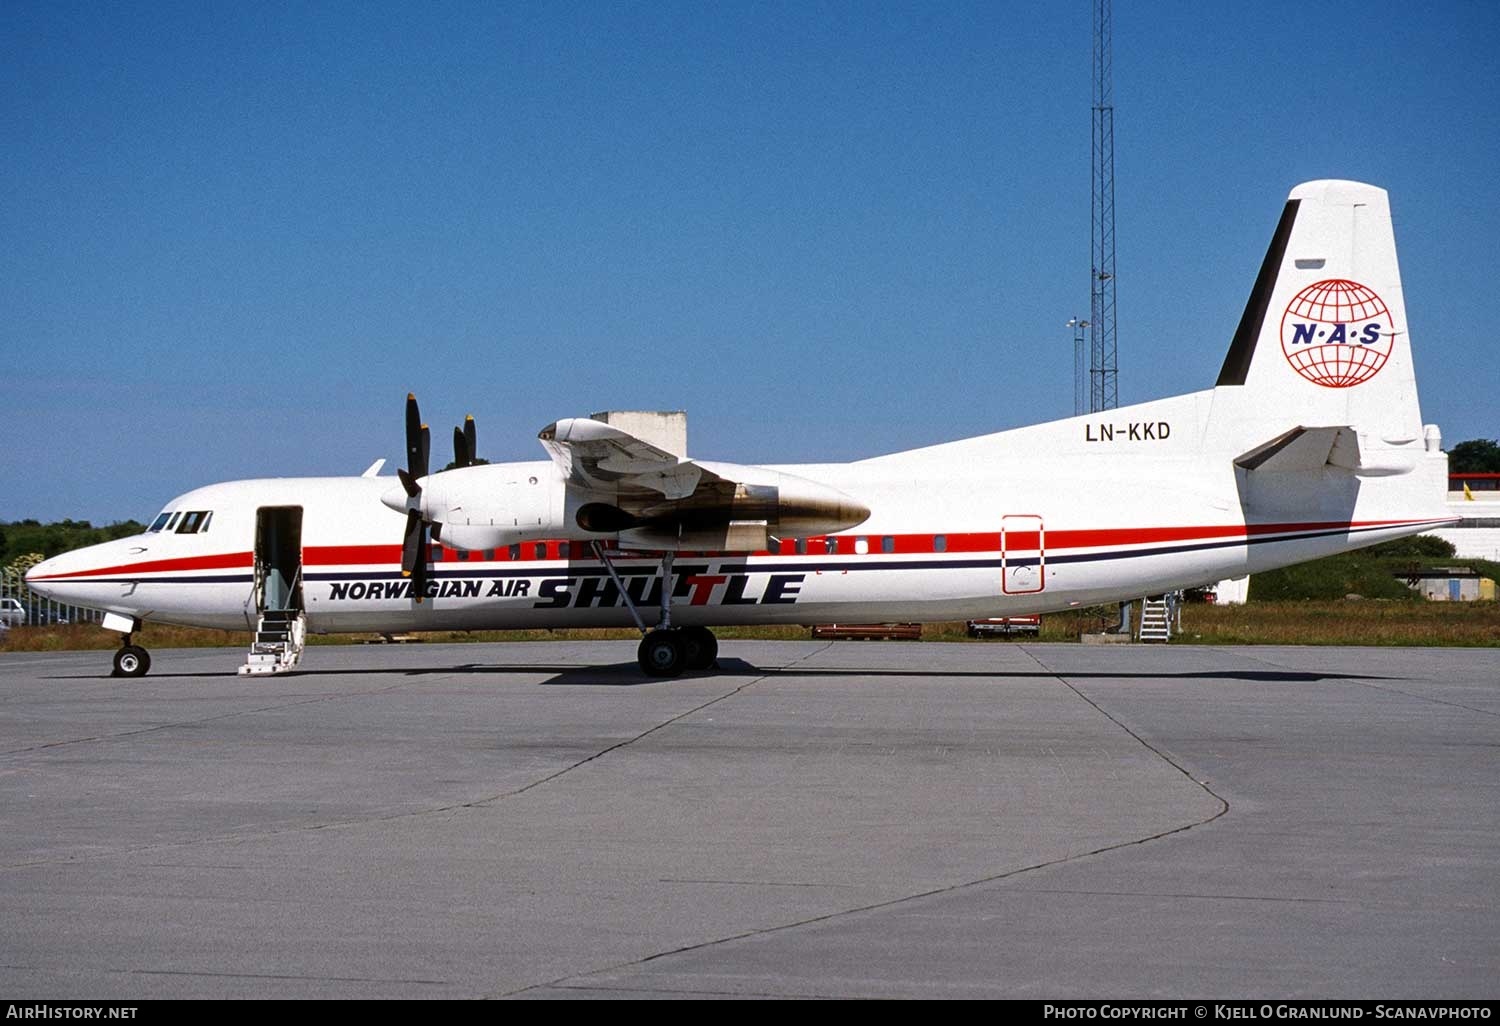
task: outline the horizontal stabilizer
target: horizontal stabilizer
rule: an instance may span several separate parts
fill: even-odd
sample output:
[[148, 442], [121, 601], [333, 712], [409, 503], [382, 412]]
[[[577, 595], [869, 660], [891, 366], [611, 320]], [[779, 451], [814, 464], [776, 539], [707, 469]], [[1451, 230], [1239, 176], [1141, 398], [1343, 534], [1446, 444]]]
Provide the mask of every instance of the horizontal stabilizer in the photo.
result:
[[1363, 478], [1403, 475], [1416, 469], [1413, 460], [1405, 454], [1385, 452], [1368, 453], [1363, 449], [1355, 428], [1347, 426], [1297, 427], [1235, 458], [1235, 466], [1260, 474], [1319, 471], [1329, 466], [1349, 471]]
[[1358, 436], [1349, 426], [1307, 427], [1300, 426], [1248, 451], [1235, 459], [1235, 464], [1245, 470], [1269, 473], [1315, 471], [1329, 465], [1351, 470], [1359, 470], [1360, 458]]

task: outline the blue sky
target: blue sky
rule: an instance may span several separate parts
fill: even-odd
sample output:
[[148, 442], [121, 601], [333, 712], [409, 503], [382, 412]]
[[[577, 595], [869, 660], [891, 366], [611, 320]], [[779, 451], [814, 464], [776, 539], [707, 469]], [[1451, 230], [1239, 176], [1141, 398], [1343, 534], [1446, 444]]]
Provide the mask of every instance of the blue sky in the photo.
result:
[[[743, 462], [850, 459], [1072, 414], [1071, 317], [1088, 312], [1091, 5], [1076, 3], [5, 4], [0, 18], [0, 365], [12, 443], [0, 449], [0, 518], [146, 518], [175, 494], [217, 479], [359, 472], [376, 456], [400, 459], [403, 397], [415, 389], [440, 443], [468, 411], [478, 418], [481, 454], [495, 460], [543, 458], [534, 434], [549, 421], [606, 408], [687, 408], [694, 455]], [[1360, 178], [1391, 190], [1425, 419], [1442, 425], [1446, 441], [1499, 435], [1500, 350], [1490, 326], [1500, 224], [1500, 4], [1351, 2], [1216, 4], [1115, 2], [1115, 67], [1120, 395], [1125, 404], [1211, 385], [1289, 188], [1309, 178]]]

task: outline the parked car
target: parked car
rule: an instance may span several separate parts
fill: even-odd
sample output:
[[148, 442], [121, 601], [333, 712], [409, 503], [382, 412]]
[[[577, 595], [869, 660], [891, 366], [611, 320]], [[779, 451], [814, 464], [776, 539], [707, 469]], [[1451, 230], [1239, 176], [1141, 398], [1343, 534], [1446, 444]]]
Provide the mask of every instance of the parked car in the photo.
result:
[[25, 625], [28, 618], [27, 609], [17, 598], [0, 598], [0, 619], [7, 627]]
[[978, 619], [967, 621], [967, 632], [970, 637], [977, 638], [996, 635], [1007, 636], [1020, 634], [1039, 635], [1040, 627], [1040, 615], [1022, 616]]

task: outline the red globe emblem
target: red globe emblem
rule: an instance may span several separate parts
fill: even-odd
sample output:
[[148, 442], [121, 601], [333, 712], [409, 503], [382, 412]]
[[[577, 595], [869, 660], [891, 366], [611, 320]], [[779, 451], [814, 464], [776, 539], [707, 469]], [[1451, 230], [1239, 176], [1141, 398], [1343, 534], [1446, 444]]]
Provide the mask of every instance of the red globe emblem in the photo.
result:
[[1348, 279], [1323, 280], [1303, 289], [1292, 299], [1283, 317], [1281, 332], [1282, 349], [1289, 363], [1304, 378], [1324, 387], [1343, 388], [1359, 384], [1372, 378], [1388, 360], [1395, 337], [1388, 307], [1371, 288]]

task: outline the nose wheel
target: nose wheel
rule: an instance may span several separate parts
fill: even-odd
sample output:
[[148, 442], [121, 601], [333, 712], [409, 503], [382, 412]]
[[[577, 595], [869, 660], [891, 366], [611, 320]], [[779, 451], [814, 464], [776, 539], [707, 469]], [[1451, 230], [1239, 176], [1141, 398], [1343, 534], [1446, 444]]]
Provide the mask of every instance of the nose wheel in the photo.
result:
[[113, 676], [122, 677], [142, 677], [148, 673], [151, 663], [149, 653], [142, 647], [128, 643], [128, 636], [127, 643], [115, 653], [113, 663]]

